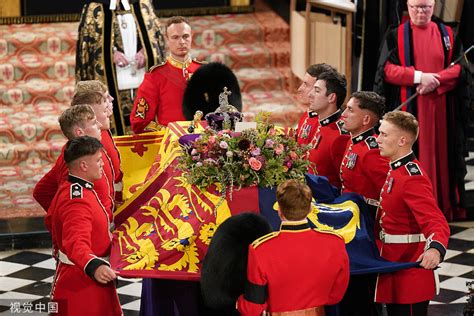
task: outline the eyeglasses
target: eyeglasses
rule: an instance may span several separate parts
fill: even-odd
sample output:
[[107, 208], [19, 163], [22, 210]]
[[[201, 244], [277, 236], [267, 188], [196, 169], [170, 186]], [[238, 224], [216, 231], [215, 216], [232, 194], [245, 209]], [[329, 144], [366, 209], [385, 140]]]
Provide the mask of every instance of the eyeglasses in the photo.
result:
[[416, 11], [421, 10], [422, 12], [426, 12], [430, 10], [433, 6], [434, 5], [414, 5], [408, 4], [408, 7], [413, 10]]

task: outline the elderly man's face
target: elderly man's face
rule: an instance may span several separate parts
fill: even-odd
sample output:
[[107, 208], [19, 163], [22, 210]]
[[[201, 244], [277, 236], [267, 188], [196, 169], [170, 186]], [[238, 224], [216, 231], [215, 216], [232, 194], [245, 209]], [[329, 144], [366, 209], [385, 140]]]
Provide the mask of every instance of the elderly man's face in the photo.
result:
[[413, 24], [417, 26], [423, 26], [428, 24], [431, 20], [434, 11], [434, 7], [435, 1], [433, 0], [408, 0], [407, 5], [410, 18]]

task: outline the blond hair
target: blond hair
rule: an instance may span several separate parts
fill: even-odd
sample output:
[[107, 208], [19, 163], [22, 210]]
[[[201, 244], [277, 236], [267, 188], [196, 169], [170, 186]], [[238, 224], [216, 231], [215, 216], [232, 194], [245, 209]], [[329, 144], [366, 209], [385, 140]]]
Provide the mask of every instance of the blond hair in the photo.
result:
[[80, 104], [97, 104], [103, 102], [105, 98], [104, 94], [108, 91], [106, 86], [102, 82], [98, 80], [89, 80], [85, 81], [81, 81], [76, 84], [75, 93], [72, 99], [71, 104], [73, 106]]
[[394, 125], [400, 129], [408, 133], [413, 136], [414, 141], [417, 139], [419, 131], [419, 125], [417, 120], [411, 113], [403, 111], [392, 111], [385, 114], [382, 119]]
[[96, 118], [96, 116], [91, 106], [87, 104], [81, 104], [74, 106], [67, 109], [61, 114], [58, 120], [61, 128], [62, 133], [70, 140], [76, 138], [76, 136], [74, 133], [74, 128], [79, 127], [84, 128], [86, 123], [91, 120]]

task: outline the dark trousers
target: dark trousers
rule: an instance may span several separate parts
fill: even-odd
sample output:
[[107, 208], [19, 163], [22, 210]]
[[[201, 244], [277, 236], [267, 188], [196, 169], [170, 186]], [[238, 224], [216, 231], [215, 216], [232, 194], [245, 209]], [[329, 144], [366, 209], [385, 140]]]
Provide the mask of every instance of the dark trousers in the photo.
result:
[[412, 304], [386, 304], [386, 305], [388, 316], [426, 316], [428, 311], [428, 309], [429, 301], [425, 301], [421, 302]]
[[382, 305], [374, 302], [375, 286], [377, 274], [368, 274], [366, 275], [354, 275], [350, 276], [348, 288], [340, 304], [341, 310], [340, 315], [345, 316], [377, 316], [382, 315]]
[[142, 290], [140, 312], [140, 316], [199, 316], [199, 298], [200, 294], [199, 287], [199, 282], [158, 279], [148, 279], [144, 278], [142, 282]]

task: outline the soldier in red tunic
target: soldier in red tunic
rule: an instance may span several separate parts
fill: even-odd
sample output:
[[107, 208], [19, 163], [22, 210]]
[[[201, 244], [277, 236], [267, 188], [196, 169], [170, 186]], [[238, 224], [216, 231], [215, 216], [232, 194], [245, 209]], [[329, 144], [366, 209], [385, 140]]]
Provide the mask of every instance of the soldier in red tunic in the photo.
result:
[[[89, 136], [101, 140], [100, 124], [96, 119], [95, 113], [89, 105], [84, 104], [72, 107], [63, 112], [60, 117], [59, 121], [63, 134], [70, 140], [82, 136]], [[52, 168], [36, 185], [33, 192], [33, 196], [38, 203], [42, 206], [45, 211], [48, 210], [55, 195], [62, 183], [67, 181], [68, 175], [68, 169], [64, 157], [65, 145], [60, 155]], [[102, 204], [103, 204], [109, 215], [112, 219], [114, 201], [113, 198], [113, 191], [110, 185], [113, 180], [113, 172], [110, 164], [106, 157], [105, 150], [101, 149], [103, 153], [102, 159], [104, 159], [103, 176], [94, 183], [95, 190]]]
[[138, 90], [136, 95], [132, 112], [130, 116], [131, 126], [134, 133], [139, 133], [159, 130], [160, 126], [166, 126], [169, 122], [185, 120], [182, 109], [182, 101], [187, 81], [202, 63], [192, 59], [189, 54], [191, 48], [192, 38], [192, 32], [189, 23], [183, 17], [173, 17], [167, 20], [165, 36], [170, 53], [165, 62], [150, 68]]
[[249, 251], [247, 271], [247, 282], [244, 294], [240, 296], [237, 302], [238, 311], [244, 316], [253, 315], [261, 315], [264, 309], [274, 315], [304, 315], [324, 315], [324, 306], [339, 303], [347, 287], [349, 276], [349, 264], [344, 242], [341, 237], [332, 232], [318, 231], [310, 228], [306, 217], [310, 213], [312, 196], [310, 188], [306, 185], [295, 180], [288, 180], [280, 185], [277, 190], [278, 212], [282, 222], [280, 231], [271, 233], [256, 240], [249, 247]]
[[380, 156], [380, 152], [376, 140], [377, 135], [374, 129], [384, 113], [384, 98], [373, 92], [362, 91], [353, 93], [346, 107], [341, 116], [344, 123], [344, 128], [351, 134], [351, 142], [348, 143], [340, 169], [340, 177], [342, 185], [341, 189], [341, 193], [354, 192], [362, 195], [369, 206], [374, 206], [373, 219], [375, 216], [375, 211], [378, 206], [378, 200], [380, 195], [380, 191], [385, 181], [387, 173], [389, 169], [388, 163], [388, 159]]
[[318, 116], [316, 112], [312, 110], [309, 100], [309, 93], [313, 90], [315, 82], [320, 74], [326, 71], [336, 71], [333, 67], [324, 63], [314, 64], [308, 67], [304, 76], [302, 82], [297, 91], [299, 97], [299, 101], [308, 106], [308, 110], [301, 116], [298, 124], [296, 136], [298, 144], [309, 144], [319, 126]]
[[444, 258], [450, 233], [446, 219], [438, 206], [433, 194], [431, 181], [412, 152], [412, 146], [416, 140], [418, 133], [418, 123], [413, 115], [407, 112], [395, 111], [384, 115], [380, 128], [380, 134], [377, 139], [381, 155], [390, 159], [390, 169], [380, 195], [380, 205], [378, 210], [381, 229], [380, 238], [382, 243], [380, 252], [382, 257], [390, 261], [399, 262], [412, 262], [419, 261], [422, 268], [413, 268], [386, 274], [382, 274], [378, 277], [375, 297], [377, 302], [386, 303], [388, 316], [399, 315], [426, 315], [429, 302], [435, 294], [435, 276], [433, 271]]
[[330, 183], [338, 188], [342, 187], [339, 176], [340, 168], [346, 146], [350, 138], [349, 134], [343, 127], [344, 122], [340, 119], [341, 115], [340, 109], [346, 96], [346, 81], [344, 76], [334, 71], [329, 71], [321, 74], [315, 83], [314, 87], [309, 96], [311, 107], [314, 111], [318, 113], [319, 125], [315, 133], [310, 142], [313, 149], [309, 152], [310, 168], [310, 173], [327, 177]]
[[69, 169], [68, 181], [62, 183], [45, 218], [45, 224], [51, 234], [54, 247], [58, 261], [51, 292], [51, 301], [58, 304], [58, 315], [122, 315], [121, 309], [114, 282], [116, 275], [106, 258], [110, 254], [111, 236], [110, 232], [111, 218], [100, 201], [94, 189], [94, 182], [102, 178], [102, 146], [98, 140], [92, 137], [84, 136], [69, 141], [64, 152], [64, 159]]
[[122, 182], [123, 174], [120, 165], [120, 161], [121, 161], [119, 152], [115, 145], [110, 129], [111, 125], [110, 118], [113, 113], [112, 108], [112, 98], [106, 89], [105, 85], [101, 82], [97, 80], [88, 80], [90, 81], [79, 82], [76, 86], [76, 91], [71, 104], [74, 106], [80, 104], [90, 104], [96, 113], [97, 119], [101, 125], [101, 142], [105, 149], [104, 156], [108, 163], [107, 164], [106, 170], [111, 169], [112, 173], [110, 184], [112, 195], [115, 203], [122, 203]]
[[[342, 186], [341, 193], [354, 192], [363, 196], [368, 206], [372, 220], [375, 220], [376, 211], [379, 204], [378, 200], [389, 169], [389, 160], [381, 156], [376, 139], [377, 135], [374, 128], [379, 122], [384, 112], [385, 100], [375, 92], [361, 91], [352, 94], [341, 116], [344, 123], [344, 128], [350, 132], [352, 140], [348, 143], [340, 169], [340, 175]], [[362, 315], [366, 316], [377, 315], [381, 308], [374, 303], [374, 296], [376, 275], [357, 275], [351, 276], [348, 289], [342, 302], [342, 315]], [[376, 224], [374, 228], [377, 236], [379, 231]]]

